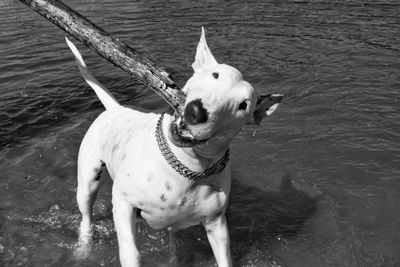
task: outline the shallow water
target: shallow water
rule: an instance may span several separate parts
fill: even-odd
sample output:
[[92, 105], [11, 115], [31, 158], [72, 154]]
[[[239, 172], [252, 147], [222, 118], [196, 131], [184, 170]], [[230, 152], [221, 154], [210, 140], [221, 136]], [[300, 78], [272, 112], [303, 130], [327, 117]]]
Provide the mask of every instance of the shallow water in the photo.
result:
[[[247, 80], [265, 92], [285, 93], [286, 98], [275, 114], [258, 128], [246, 127], [231, 145], [234, 181], [228, 214], [234, 263], [238, 266], [400, 266], [400, 95], [400, 4], [395, 1], [239, 1], [67, 1], [69, 5], [121, 40], [150, 56], [172, 73], [175, 81], [182, 86], [191, 73], [190, 67], [202, 25], [206, 26], [208, 43], [217, 59], [240, 69]], [[85, 84], [65, 43], [63, 32], [21, 4], [2, 0], [0, 4], [0, 160], [0, 266], [118, 266], [117, 244], [112, 222], [110, 195], [111, 181], [104, 187], [95, 206], [96, 221], [95, 249], [89, 259], [82, 261], [73, 257], [79, 219], [75, 198], [77, 153], [81, 139], [91, 122], [103, 109], [93, 93]], [[153, 231], [142, 222], [138, 226], [139, 235], [138, 242], [145, 266], [213, 266], [214, 260], [203, 230], [195, 227], [179, 232], [175, 264], [168, 247], [168, 235], [162, 231]], [[156, 109], [164, 104], [161, 100], [129, 77], [81, 45], [81, 50], [91, 70], [113, 93], [122, 103]]]

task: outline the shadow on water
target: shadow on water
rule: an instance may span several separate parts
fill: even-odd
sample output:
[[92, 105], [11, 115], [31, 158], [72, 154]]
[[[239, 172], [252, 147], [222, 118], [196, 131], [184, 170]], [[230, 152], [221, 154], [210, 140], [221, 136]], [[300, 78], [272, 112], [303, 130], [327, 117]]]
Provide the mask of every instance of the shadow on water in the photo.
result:
[[[322, 194], [310, 194], [293, 186], [290, 175], [286, 175], [282, 179], [280, 186], [279, 191], [264, 191], [254, 186], [244, 184], [235, 179], [233, 180], [229, 206], [227, 213], [227, 217], [230, 230], [232, 257], [234, 265], [239, 266], [247, 266], [250, 262], [272, 266], [277, 266], [276, 262], [273, 260], [273, 256], [268, 253], [268, 248], [278, 238], [289, 238], [295, 235], [304, 228], [307, 219], [315, 213], [317, 207], [317, 203]], [[195, 266], [196, 259], [200, 251], [205, 253], [202, 258], [209, 258], [212, 263], [213, 257], [212, 252], [207, 241], [199, 242], [204, 247], [195, 249], [187, 250], [177, 249], [179, 265], [186, 266]], [[193, 228], [176, 233], [183, 242], [187, 246], [193, 238]], [[198, 232], [204, 232], [199, 226]], [[197, 241], [204, 239], [197, 237]]]

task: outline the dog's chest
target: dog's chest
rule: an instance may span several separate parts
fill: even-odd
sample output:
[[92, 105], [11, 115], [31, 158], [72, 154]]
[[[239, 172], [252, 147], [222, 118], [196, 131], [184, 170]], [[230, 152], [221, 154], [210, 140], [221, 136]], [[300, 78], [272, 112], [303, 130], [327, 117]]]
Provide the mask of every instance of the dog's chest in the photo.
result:
[[[141, 215], [151, 227], [158, 229], [171, 227], [176, 230], [198, 224], [203, 221], [221, 214], [227, 205], [230, 186], [230, 172], [227, 170], [214, 176], [198, 182], [194, 182], [177, 174], [173, 169], [162, 161], [158, 162], [153, 161], [154, 165], [152, 164], [146, 168], [136, 169], [135, 175], [128, 176], [123, 174], [123, 179], [115, 179], [114, 185], [119, 185], [124, 198], [137, 208], [141, 209]], [[143, 163], [138, 165], [143, 167]]]
[[165, 181], [165, 188], [156, 190], [155, 197], [146, 200], [142, 200], [141, 214], [148, 224], [154, 228], [164, 228], [169, 227], [176, 230], [200, 223], [208, 218], [217, 216], [222, 212], [227, 202], [227, 193], [219, 184], [197, 185], [188, 190], [176, 189], [176, 192], [169, 183]]

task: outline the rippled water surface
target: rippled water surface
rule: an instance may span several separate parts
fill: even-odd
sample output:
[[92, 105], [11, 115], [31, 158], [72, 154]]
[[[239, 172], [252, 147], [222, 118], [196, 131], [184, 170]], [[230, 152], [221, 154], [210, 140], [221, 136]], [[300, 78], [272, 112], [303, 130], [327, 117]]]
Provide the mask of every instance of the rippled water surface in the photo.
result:
[[[232, 242], [233, 259], [236, 266], [400, 266], [400, 3], [394, 0], [382, 1], [273, 1], [154, 1], [74, 1], [67, 3], [116, 37], [149, 56], [169, 71], [181, 87], [189, 76], [201, 25], [206, 26], [208, 43], [217, 59], [240, 69], [246, 80], [265, 92], [285, 93], [286, 98], [275, 114], [258, 128], [246, 127], [231, 145], [234, 179], [228, 216]], [[118, 266], [116, 234], [113, 229], [110, 199], [111, 181], [103, 187], [95, 206], [95, 249], [89, 259], [83, 261], [73, 258], [73, 249], [77, 239], [77, 229], [80, 216], [75, 200], [77, 154], [80, 142], [91, 122], [103, 109], [94, 94], [84, 83], [67, 48], [62, 31], [18, 2], [2, 0], [0, 7], [0, 266]], [[202, 228], [194, 227], [180, 232], [177, 236], [176, 260], [173, 264], [167, 232], [153, 231], [142, 221], [138, 226], [138, 242], [144, 266], [213, 266], [215, 262]], [[164, 104], [159, 98], [127, 75], [81, 45], [81, 50], [91, 70], [122, 103], [156, 109]]]

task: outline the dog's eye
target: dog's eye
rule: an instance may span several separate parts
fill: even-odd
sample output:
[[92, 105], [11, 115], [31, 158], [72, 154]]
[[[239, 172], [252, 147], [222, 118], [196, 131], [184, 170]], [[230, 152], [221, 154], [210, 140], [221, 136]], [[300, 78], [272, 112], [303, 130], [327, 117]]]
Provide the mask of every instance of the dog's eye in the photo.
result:
[[247, 108], [247, 103], [248, 102], [244, 101], [240, 103], [238, 109], [241, 110], [246, 110]]
[[217, 72], [213, 72], [212, 74], [215, 79], [218, 79], [219, 77], [219, 73]]

